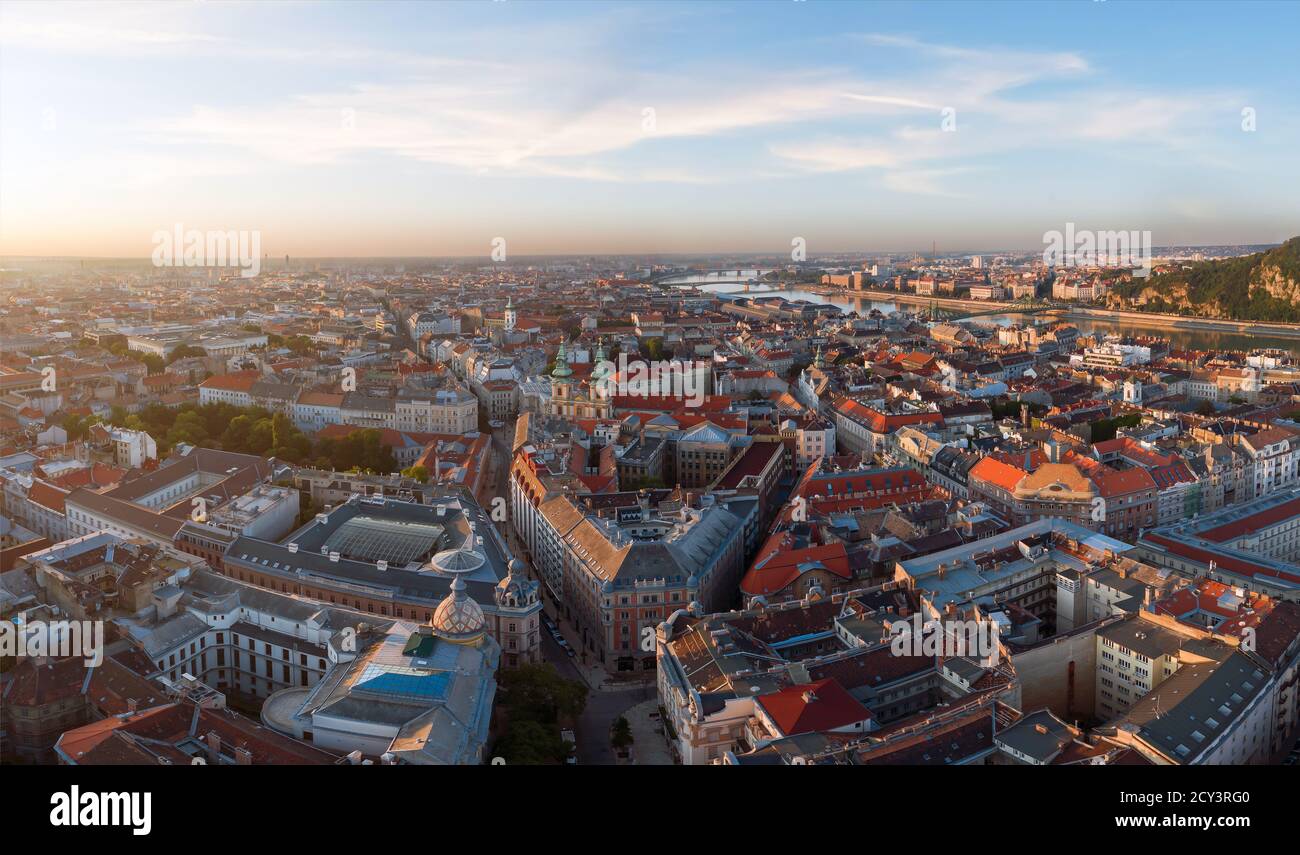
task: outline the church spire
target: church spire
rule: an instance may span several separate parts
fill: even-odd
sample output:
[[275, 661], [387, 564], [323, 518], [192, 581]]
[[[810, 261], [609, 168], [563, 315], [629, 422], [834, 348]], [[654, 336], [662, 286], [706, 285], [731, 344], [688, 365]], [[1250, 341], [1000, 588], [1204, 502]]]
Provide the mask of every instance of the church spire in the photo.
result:
[[562, 338], [556, 357], [555, 367], [552, 373], [552, 377], [566, 380], [572, 376], [572, 369], [568, 366], [567, 359], [566, 340]]

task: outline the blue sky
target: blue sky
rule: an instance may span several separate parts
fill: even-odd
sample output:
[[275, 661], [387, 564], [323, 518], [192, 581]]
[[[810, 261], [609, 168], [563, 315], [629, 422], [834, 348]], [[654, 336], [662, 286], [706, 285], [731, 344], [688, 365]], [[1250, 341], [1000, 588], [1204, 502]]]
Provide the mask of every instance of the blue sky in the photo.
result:
[[[1081, 228], [1150, 230], [1155, 244], [1275, 242], [1300, 232], [1300, 4], [1073, 2], [855, 4], [844, 2], [688, 3], [225, 3], [3, 4], [0, 8], [0, 253], [147, 257], [158, 229], [258, 229], [269, 255], [488, 255], [493, 237], [506, 237], [510, 253], [780, 251], [802, 236], [810, 251], [1037, 248], [1044, 232], [1074, 221]], [[1246, 108], [1254, 110], [1255, 131], [1242, 130]]]

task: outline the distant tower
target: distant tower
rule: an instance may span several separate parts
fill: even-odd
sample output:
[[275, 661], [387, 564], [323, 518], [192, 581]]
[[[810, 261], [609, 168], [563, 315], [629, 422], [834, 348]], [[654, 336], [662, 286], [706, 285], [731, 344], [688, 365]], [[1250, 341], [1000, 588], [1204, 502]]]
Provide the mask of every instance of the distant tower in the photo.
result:
[[598, 337], [593, 369], [590, 376], [589, 385], [593, 398], [606, 399], [612, 395], [611, 382], [614, 372], [608, 362], [608, 357], [602, 338]]
[[1128, 378], [1123, 385], [1123, 402], [1131, 404], [1138, 405], [1142, 404], [1143, 388], [1141, 381], [1135, 378]]
[[504, 314], [504, 326], [506, 333], [511, 333], [515, 331], [517, 320], [517, 313], [513, 306], [512, 297], [508, 297], [508, 301]]

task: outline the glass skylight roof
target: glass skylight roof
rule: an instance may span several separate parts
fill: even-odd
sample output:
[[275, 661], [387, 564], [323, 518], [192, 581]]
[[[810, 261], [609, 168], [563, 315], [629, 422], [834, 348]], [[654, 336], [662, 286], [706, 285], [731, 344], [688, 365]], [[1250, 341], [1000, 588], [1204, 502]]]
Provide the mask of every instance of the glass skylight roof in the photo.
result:
[[444, 531], [441, 525], [381, 519], [363, 515], [359, 515], [347, 520], [322, 544], [326, 552], [339, 552], [342, 557], [371, 562], [386, 560], [391, 567], [400, 568], [413, 561], [422, 560], [433, 553]]

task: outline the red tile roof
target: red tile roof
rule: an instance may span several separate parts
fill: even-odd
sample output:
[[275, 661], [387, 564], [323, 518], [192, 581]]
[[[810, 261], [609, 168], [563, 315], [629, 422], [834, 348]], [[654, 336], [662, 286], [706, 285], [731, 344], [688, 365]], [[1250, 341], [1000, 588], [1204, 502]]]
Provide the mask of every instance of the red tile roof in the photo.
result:
[[216, 375], [205, 380], [200, 384], [202, 388], [215, 389], [230, 391], [249, 391], [253, 385], [262, 379], [261, 372], [254, 370], [249, 370], [220, 375]]
[[1009, 492], [1013, 491], [1027, 473], [1023, 470], [990, 456], [980, 460], [971, 468], [968, 474], [968, 479], [977, 479], [1001, 488]]
[[741, 591], [748, 596], [768, 595], [783, 590], [803, 574], [800, 565], [819, 563], [831, 573], [847, 580], [852, 578], [847, 552], [843, 542], [812, 546], [800, 549], [788, 549], [784, 536], [776, 536], [767, 544], [741, 582]]
[[39, 480], [34, 480], [27, 496], [28, 500], [61, 514], [65, 512], [65, 501], [69, 491], [63, 490]]
[[1092, 473], [1092, 479], [1100, 495], [1107, 498], [1135, 493], [1147, 490], [1156, 490], [1157, 486], [1151, 475], [1144, 469], [1135, 468], [1120, 471], [1098, 472]]
[[826, 679], [811, 684], [795, 685], [771, 694], [759, 696], [756, 700], [784, 736], [832, 730], [871, 720], [871, 711], [850, 695], [835, 679]]

